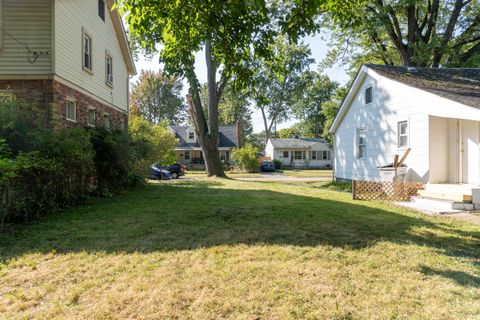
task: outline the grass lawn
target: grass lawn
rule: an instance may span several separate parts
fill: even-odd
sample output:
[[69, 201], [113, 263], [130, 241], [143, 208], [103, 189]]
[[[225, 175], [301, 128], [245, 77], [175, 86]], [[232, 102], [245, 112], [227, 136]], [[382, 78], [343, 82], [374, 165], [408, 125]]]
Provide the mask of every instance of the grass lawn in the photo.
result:
[[349, 194], [325, 189], [319, 184], [288, 184], [199, 179], [195, 181], [156, 183], [111, 199], [106, 199], [0, 234], [0, 317], [8, 319], [269, 319], [480, 319], [480, 228], [444, 218], [432, 218], [381, 203], [352, 201]]
[[[255, 173], [231, 172], [226, 172], [227, 176], [228, 176], [234, 179], [237, 178], [260, 178], [263, 176], [259, 173]], [[206, 176], [206, 172], [200, 171], [187, 171], [185, 177], [188, 178], [205, 178]]]

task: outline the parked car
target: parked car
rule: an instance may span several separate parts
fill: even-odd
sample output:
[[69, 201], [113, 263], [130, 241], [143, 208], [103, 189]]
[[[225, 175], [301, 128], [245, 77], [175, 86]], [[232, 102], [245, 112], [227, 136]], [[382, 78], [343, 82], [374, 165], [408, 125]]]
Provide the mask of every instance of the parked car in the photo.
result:
[[158, 164], [153, 164], [151, 167], [152, 171], [150, 176], [149, 178], [153, 180], [170, 180], [172, 179], [172, 175], [169, 171], [164, 169]]
[[168, 171], [170, 172], [173, 179], [177, 179], [178, 177], [186, 175], [185, 174], [185, 166], [179, 163], [175, 163], [171, 165], [164, 168]]
[[273, 162], [274, 161], [268, 160], [264, 160], [261, 162], [260, 171], [265, 172], [274, 172], [275, 170], [275, 166]]

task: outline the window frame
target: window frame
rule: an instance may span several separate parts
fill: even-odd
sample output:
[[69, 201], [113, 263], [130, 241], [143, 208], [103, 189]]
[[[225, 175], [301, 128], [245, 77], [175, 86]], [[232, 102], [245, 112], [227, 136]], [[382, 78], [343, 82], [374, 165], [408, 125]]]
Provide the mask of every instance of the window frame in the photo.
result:
[[[65, 109], [65, 117], [67, 121], [73, 122], [77, 122], [77, 101], [73, 99], [69, 98], [68, 97], [65, 101], [64, 105]], [[73, 118], [69, 118], [69, 114], [67, 105], [68, 103], [72, 103], [73, 105]]]
[[[93, 39], [91, 35], [84, 29], [82, 29], [82, 66], [83, 70], [91, 74], [93, 74]], [[89, 59], [89, 66], [88, 68], [85, 64], [86, 51], [85, 53], [85, 39], [89, 39], [89, 51], [88, 55]]]
[[[296, 150], [292, 152], [294, 152], [294, 160], [305, 160], [305, 151], [300, 151]], [[300, 153], [300, 158], [297, 158], [297, 153]]]
[[[105, 0], [98, 0], [98, 14], [101, 19], [105, 22], [106, 20], [106, 4]], [[102, 7], [99, 6], [102, 5]]]
[[[370, 86], [365, 87], [364, 92], [364, 104], [366, 105], [370, 105], [374, 102], [373, 95], [373, 85], [368, 85]], [[370, 93], [370, 101], [367, 101], [367, 96], [368, 98], [367, 92], [369, 91]]]
[[191, 131], [189, 131], [188, 134], [188, 140], [190, 141], [195, 140], [195, 132]]
[[282, 153], [282, 157], [285, 158], [287, 158], [287, 160], [290, 156], [290, 152], [288, 150], [284, 150]]
[[311, 151], [310, 154], [310, 159], [313, 160], [318, 160], [318, 151]]
[[[113, 57], [111, 53], [107, 50], [105, 54], [105, 80], [107, 85], [111, 87], [113, 87], [113, 80], [114, 82], [113, 73]], [[110, 61], [110, 71], [109, 68], [109, 59]]]
[[322, 150], [321, 153], [321, 158], [320, 160], [326, 161], [330, 161], [331, 159], [331, 154], [330, 150]]
[[184, 154], [184, 160], [191, 160], [191, 156], [190, 151], [185, 151]]
[[[403, 120], [405, 121], [401, 121], [397, 122], [397, 148], [400, 149], [405, 149], [409, 147], [409, 121], [407, 120]], [[403, 134], [401, 134], [401, 130], [400, 126], [402, 125], [406, 125], [405, 133]], [[400, 140], [401, 142], [401, 137], [406, 137], [406, 143], [405, 145], [401, 145]]]
[[[366, 130], [362, 128], [361, 129], [357, 129], [357, 135], [356, 139], [357, 145], [357, 157], [358, 159], [362, 159], [367, 157], [367, 145]], [[361, 140], [360, 140], [363, 135], [363, 143], [360, 143]], [[364, 149], [363, 156], [361, 151], [363, 146]]]
[[[88, 108], [87, 119], [87, 125], [90, 127], [96, 127], [97, 121], [97, 115], [96, 108], [91, 106]], [[92, 124], [90, 121], [90, 112], [94, 111], [94, 119]]]
[[[111, 119], [110, 114], [106, 113], [103, 116], [103, 123], [104, 121], [103, 125], [106, 130], [110, 131], [112, 128], [112, 123]], [[108, 123], [107, 121], [108, 119]]]

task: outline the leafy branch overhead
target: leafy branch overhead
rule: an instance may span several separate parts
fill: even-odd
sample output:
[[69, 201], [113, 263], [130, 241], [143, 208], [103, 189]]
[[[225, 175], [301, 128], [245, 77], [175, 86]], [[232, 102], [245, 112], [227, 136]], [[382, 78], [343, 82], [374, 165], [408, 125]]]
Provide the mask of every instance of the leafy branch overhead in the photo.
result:
[[426, 67], [453, 66], [477, 66], [480, 62], [480, 6], [478, 0], [374, 0], [357, 9], [355, 23], [338, 28], [325, 16], [322, 24], [334, 30], [333, 35], [334, 44], [326, 63], [330, 65], [347, 56], [345, 63], [351, 63], [353, 68], [357, 68], [361, 63], [378, 63], [390, 65], [399, 65]]

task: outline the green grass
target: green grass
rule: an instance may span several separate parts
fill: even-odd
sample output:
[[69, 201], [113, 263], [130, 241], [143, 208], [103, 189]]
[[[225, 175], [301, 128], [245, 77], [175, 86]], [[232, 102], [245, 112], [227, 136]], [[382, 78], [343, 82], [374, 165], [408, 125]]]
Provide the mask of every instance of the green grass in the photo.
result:
[[479, 319], [480, 313], [480, 228], [441, 217], [433, 218], [381, 203], [351, 201], [351, 194], [328, 190], [317, 184], [286, 184], [203, 179], [192, 181], [159, 182], [111, 199], [106, 199], [27, 225], [14, 228], [0, 236], [0, 318], [11, 319], [261, 319]]

